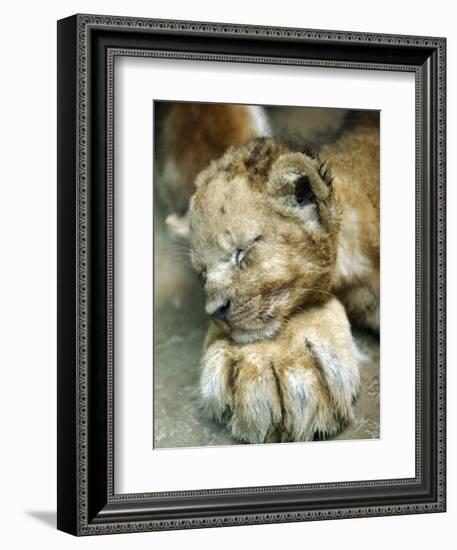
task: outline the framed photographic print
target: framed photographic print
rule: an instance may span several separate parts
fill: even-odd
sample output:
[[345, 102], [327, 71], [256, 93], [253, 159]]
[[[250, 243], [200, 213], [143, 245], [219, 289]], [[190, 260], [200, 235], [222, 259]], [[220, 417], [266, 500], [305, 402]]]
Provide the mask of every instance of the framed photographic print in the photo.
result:
[[445, 511], [445, 38], [402, 36], [76, 14], [58, 22], [58, 528], [75, 535], [86, 535]]

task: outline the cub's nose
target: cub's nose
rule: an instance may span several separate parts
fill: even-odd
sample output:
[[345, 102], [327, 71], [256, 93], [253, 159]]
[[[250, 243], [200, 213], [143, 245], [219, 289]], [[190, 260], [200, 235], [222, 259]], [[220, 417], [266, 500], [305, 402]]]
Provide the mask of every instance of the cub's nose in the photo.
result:
[[210, 313], [209, 313], [211, 317], [221, 320], [225, 320], [229, 311], [230, 307], [230, 300], [227, 300], [226, 302], [218, 306], [215, 310]]

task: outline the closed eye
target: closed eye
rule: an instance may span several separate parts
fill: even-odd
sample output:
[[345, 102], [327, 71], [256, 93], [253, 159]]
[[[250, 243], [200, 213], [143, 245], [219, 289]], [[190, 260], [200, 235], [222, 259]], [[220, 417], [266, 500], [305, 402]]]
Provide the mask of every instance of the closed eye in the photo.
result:
[[240, 248], [236, 250], [235, 255], [235, 263], [238, 267], [242, 269], [244, 264], [244, 261], [252, 248], [256, 242], [260, 241], [263, 237], [261, 235], [257, 235], [246, 248]]
[[246, 256], [247, 252], [247, 250], [245, 249], [237, 249], [236, 253], [235, 254], [235, 262], [238, 267], [242, 268], [243, 266], [243, 262]]

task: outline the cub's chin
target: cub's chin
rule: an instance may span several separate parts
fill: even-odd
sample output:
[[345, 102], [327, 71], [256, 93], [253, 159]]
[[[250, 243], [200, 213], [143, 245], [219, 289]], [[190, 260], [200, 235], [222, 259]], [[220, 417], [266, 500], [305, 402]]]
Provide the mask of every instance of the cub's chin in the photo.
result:
[[281, 325], [280, 321], [273, 321], [261, 328], [255, 329], [250, 329], [232, 328], [229, 333], [232, 340], [238, 344], [247, 344], [252, 343], [271, 338], [279, 331]]

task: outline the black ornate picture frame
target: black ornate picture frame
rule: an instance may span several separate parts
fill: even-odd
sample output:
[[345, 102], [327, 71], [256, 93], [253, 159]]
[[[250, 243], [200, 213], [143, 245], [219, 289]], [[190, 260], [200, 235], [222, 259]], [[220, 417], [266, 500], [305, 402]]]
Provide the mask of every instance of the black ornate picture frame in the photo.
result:
[[[100, 534], [419, 513], [445, 511], [445, 129], [446, 104], [445, 71], [446, 41], [440, 38], [297, 29], [91, 15], [76, 15], [58, 21], [58, 529], [77, 535]], [[113, 480], [113, 188], [113, 58], [122, 55], [217, 61], [414, 72], [416, 95], [416, 472], [415, 478], [300, 485], [158, 493], [115, 494]]]

